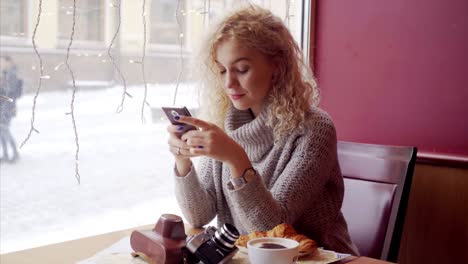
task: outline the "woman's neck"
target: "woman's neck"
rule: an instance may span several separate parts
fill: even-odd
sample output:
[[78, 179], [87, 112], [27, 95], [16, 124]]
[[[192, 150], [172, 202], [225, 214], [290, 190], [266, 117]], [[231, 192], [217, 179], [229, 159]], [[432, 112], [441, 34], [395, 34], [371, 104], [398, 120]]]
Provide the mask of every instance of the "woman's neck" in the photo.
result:
[[254, 117], [257, 117], [259, 115], [262, 110], [264, 105], [266, 104], [264, 103], [260, 104], [262, 105], [251, 106], [253, 107], [249, 108], [250, 111]]

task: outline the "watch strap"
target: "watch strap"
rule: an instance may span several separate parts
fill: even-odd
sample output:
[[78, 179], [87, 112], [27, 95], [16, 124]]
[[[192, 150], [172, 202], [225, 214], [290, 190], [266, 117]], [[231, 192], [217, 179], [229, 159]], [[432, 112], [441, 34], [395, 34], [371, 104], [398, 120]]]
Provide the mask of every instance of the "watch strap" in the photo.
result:
[[238, 189], [242, 187], [250, 181], [251, 179], [251, 178], [247, 176], [251, 173], [253, 173], [253, 175], [256, 175], [256, 172], [254, 168], [252, 167], [248, 167], [250, 168], [245, 169], [241, 176], [237, 178], [231, 178], [230, 182], [235, 189]]

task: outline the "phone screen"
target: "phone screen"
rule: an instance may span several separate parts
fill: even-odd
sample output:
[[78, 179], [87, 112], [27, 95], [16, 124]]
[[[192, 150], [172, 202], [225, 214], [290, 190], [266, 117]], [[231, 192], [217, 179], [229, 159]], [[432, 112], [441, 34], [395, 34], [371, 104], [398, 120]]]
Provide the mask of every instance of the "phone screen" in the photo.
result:
[[186, 124], [179, 122], [174, 118], [177, 116], [192, 116], [186, 107], [162, 107], [162, 109], [169, 120], [173, 125], [180, 125], [184, 127], [183, 131], [182, 129], [181, 131], [181, 135], [182, 134], [190, 130], [196, 130], [197, 128], [191, 125]]

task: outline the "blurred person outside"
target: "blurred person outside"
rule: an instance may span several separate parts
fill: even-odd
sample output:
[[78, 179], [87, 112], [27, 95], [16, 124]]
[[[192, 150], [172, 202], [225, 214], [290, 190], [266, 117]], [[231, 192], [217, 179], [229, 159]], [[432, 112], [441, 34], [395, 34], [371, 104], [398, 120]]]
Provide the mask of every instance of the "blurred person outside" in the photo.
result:
[[1, 162], [15, 162], [19, 157], [17, 146], [14, 138], [10, 130], [11, 119], [16, 116], [16, 100], [21, 96], [23, 87], [23, 80], [17, 77], [17, 67], [10, 56], [2, 56], [1, 58], [0, 91], [0, 139], [3, 154], [0, 159]]

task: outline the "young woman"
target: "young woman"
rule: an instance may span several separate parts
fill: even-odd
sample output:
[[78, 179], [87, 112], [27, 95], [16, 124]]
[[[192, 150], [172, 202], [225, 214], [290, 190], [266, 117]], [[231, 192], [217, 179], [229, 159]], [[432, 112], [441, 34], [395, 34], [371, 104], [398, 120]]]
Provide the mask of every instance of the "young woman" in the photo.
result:
[[[269, 11], [256, 6], [250, 6], [237, 11], [223, 20], [212, 34], [206, 45], [207, 51], [205, 58], [204, 106], [209, 122], [196, 118], [180, 116], [179, 121], [199, 127], [180, 136], [181, 126], [168, 126], [170, 151], [175, 155], [176, 197], [185, 217], [194, 227], [204, 226], [217, 216], [218, 225], [230, 222], [244, 234], [254, 231], [266, 231], [281, 223], [291, 223], [297, 231], [317, 241], [319, 245], [335, 251], [357, 255], [358, 253], [349, 236], [346, 223], [340, 210], [343, 199], [344, 188], [337, 157], [337, 140], [334, 126], [329, 116], [317, 107], [317, 97], [316, 84], [304, 63], [301, 52], [290, 33], [281, 20]], [[199, 170], [194, 168], [190, 157], [201, 156]]]

